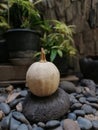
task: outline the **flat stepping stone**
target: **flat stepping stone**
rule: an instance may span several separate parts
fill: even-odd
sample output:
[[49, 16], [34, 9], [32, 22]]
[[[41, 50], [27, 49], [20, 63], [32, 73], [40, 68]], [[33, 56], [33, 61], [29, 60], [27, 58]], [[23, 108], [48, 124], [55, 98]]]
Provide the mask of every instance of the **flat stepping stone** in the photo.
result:
[[77, 76], [73, 75], [71, 75], [61, 78], [61, 81], [74, 81], [72, 82], [76, 81], [79, 81], [79, 78]]

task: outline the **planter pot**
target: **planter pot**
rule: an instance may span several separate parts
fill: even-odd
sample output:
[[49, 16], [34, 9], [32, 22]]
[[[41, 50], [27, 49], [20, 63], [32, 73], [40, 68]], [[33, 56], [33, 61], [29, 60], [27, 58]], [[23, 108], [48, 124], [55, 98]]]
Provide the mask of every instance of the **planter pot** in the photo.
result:
[[33, 62], [34, 61], [30, 58], [15, 58], [13, 59], [9, 59], [10, 63], [14, 65], [21, 66], [30, 66]]
[[8, 53], [7, 46], [5, 42], [5, 40], [0, 40], [0, 63], [7, 63], [8, 61]]
[[84, 58], [81, 58], [79, 62], [80, 66], [80, 70], [82, 73], [84, 77], [85, 78], [94, 80], [97, 84], [98, 82], [98, 56], [88, 56]]
[[6, 43], [8, 47], [10, 58], [17, 58], [15, 57], [11, 57], [16, 54], [15, 53], [22, 51], [22, 52], [25, 51], [29, 50], [38, 51], [40, 47], [39, 41], [40, 43], [40, 37], [39, 33], [38, 33], [35, 31], [27, 29], [12, 29], [8, 31], [7, 31], [4, 36], [5, 36]]

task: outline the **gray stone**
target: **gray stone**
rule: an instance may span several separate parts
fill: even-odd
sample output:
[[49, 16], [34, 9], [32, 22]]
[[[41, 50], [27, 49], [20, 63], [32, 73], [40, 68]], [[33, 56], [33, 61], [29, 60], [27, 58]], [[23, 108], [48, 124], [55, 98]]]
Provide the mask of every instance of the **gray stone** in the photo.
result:
[[96, 90], [96, 95], [98, 95], [98, 86]]
[[89, 105], [85, 104], [80, 108], [85, 111], [86, 114], [92, 114], [93, 112], [93, 108]]
[[43, 128], [36, 126], [37, 127], [33, 127], [32, 130], [45, 130]]
[[30, 123], [28, 121], [22, 113], [16, 111], [15, 110], [12, 114], [13, 117], [17, 120], [23, 123], [28, 124]]
[[30, 124], [26, 125], [28, 126], [28, 130], [32, 130], [32, 126]]
[[97, 103], [98, 101], [98, 99], [95, 97], [90, 97], [86, 98], [86, 100], [92, 103]]
[[82, 105], [81, 103], [74, 103], [71, 107], [72, 110], [79, 109], [83, 106]]
[[85, 97], [81, 97], [80, 99], [79, 97], [79, 102], [82, 103], [86, 103], [86, 98]]
[[0, 96], [0, 102], [5, 102], [6, 101], [6, 97], [4, 96]]
[[4, 130], [8, 130], [9, 128], [10, 123], [10, 119], [12, 115], [11, 112], [9, 115], [3, 118], [0, 124], [1, 125], [1, 129]]
[[78, 93], [74, 92], [69, 95], [71, 95], [75, 97], [78, 95], [76, 94]]
[[88, 103], [89, 105], [97, 109], [98, 109], [98, 103]]
[[31, 122], [46, 122], [50, 120], [54, 120], [59, 118], [63, 116], [63, 115], [67, 113], [70, 107], [70, 102], [68, 94], [62, 89], [60, 87], [53, 95], [46, 97], [39, 97], [32, 95], [34, 94], [29, 93], [27, 97], [25, 99], [23, 103], [23, 113], [27, 119]]
[[47, 122], [45, 127], [49, 129], [50, 128], [55, 128], [59, 126], [60, 126], [60, 122], [57, 120], [52, 120]]
[[95, 113], [96, 116], [98, 116], [98, 109]]
[[11, 117], [10, 124], [10, 130], [15, 130], [20, 126], [21, 122], [20, 123], [17, 119], [16, 121], [13, 117]]
[[79, 103], [77, 99], [73, 98], [74, 99], [70, 99], [71, 104], [75, 104], [76, 102], [76, 104]]
[[90, 130], [92, 128], [92, 124], [91, 121], [88, 120], [88, 119], [80, 117], [78, 117], [77, 121], [81, 129], [86, 130]]
[[81, 81], [81, 85], [85, 87], [88, 87], [90, 90], [90, 94], [93, 96], [95, 96], [96, 89], [96, 85], [94, 81], [89, 79], [84, 79], [82, 80]]
[[61, 81], [60, 84], [60, 86], [64, 91], [69, 93], [76, 92], [76, 88], [74, 84], [72, 82], [66, 81]]
[[40, 127], [44, 128], [45, 127], [45, 123], [41, 122], [38, 122], [37, 126], [38, 125]]
[[51, 130], [62, 130], [64, 129], [60, 126], [57, 127], [52, 129], [48, 129]]
[[94, 120], [93, 122], [92, 120], [92, 123], [94, 130], [98, 130], [98, 120]]
[[85, 115], [85, 111], [83, 110], [75, 110], [74, 113], [78, 116], [84, 116]]
[[19, 130], [28, 130], [28, 128], [26, 124], [22, 124], [16, 129]]
[[76, 91], [78, 94], [82, 92], [82, 87], [77, 87]]
[[10, 110], [10, 108], [8, 104], [1, 102], [0, 105], [0, 110], [2, 110], [5, 114], [9, 114]]
[[76, 120], [76, 114], [74, 113], [69, 113], [67, 117], [69, 119]]
[[20, 91], [20, 96], [21, 96], [25, 97], [28, 93], [28, 91], [27, 90], [24, 90]]
[[71, 104], [78, 103], [78, 100], [75, 98], [76, 97], [71, 94], [69, 95]]
[[84, 96], [83, 94], [77, 94], [75, 97], [78, 99]]

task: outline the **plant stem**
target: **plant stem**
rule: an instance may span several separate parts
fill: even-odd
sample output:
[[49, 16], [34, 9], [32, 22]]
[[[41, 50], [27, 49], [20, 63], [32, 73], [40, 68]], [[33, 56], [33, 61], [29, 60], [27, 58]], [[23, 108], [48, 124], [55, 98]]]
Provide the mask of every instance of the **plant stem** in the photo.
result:
[[46, 58], [44, 49], [42, 47], [41, 50], [41, 57], [40, 62], [46, 62]]

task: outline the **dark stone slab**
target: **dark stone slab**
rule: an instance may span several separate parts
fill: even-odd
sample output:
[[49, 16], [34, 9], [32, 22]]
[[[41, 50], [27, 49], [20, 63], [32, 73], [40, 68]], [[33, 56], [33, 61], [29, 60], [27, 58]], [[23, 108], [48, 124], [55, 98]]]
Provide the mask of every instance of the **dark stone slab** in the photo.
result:
[[51, 120], [60, 118], [62, 116], [68, 112], [70, 106], [70, 102], [68, 94], [62, 89], [59, 88], [53, 95], [46, 97], [38, 97], [30, 93], [27, 95], [23, 103], [23, 113], [27, 119], [31, 122], [45, 122]]

